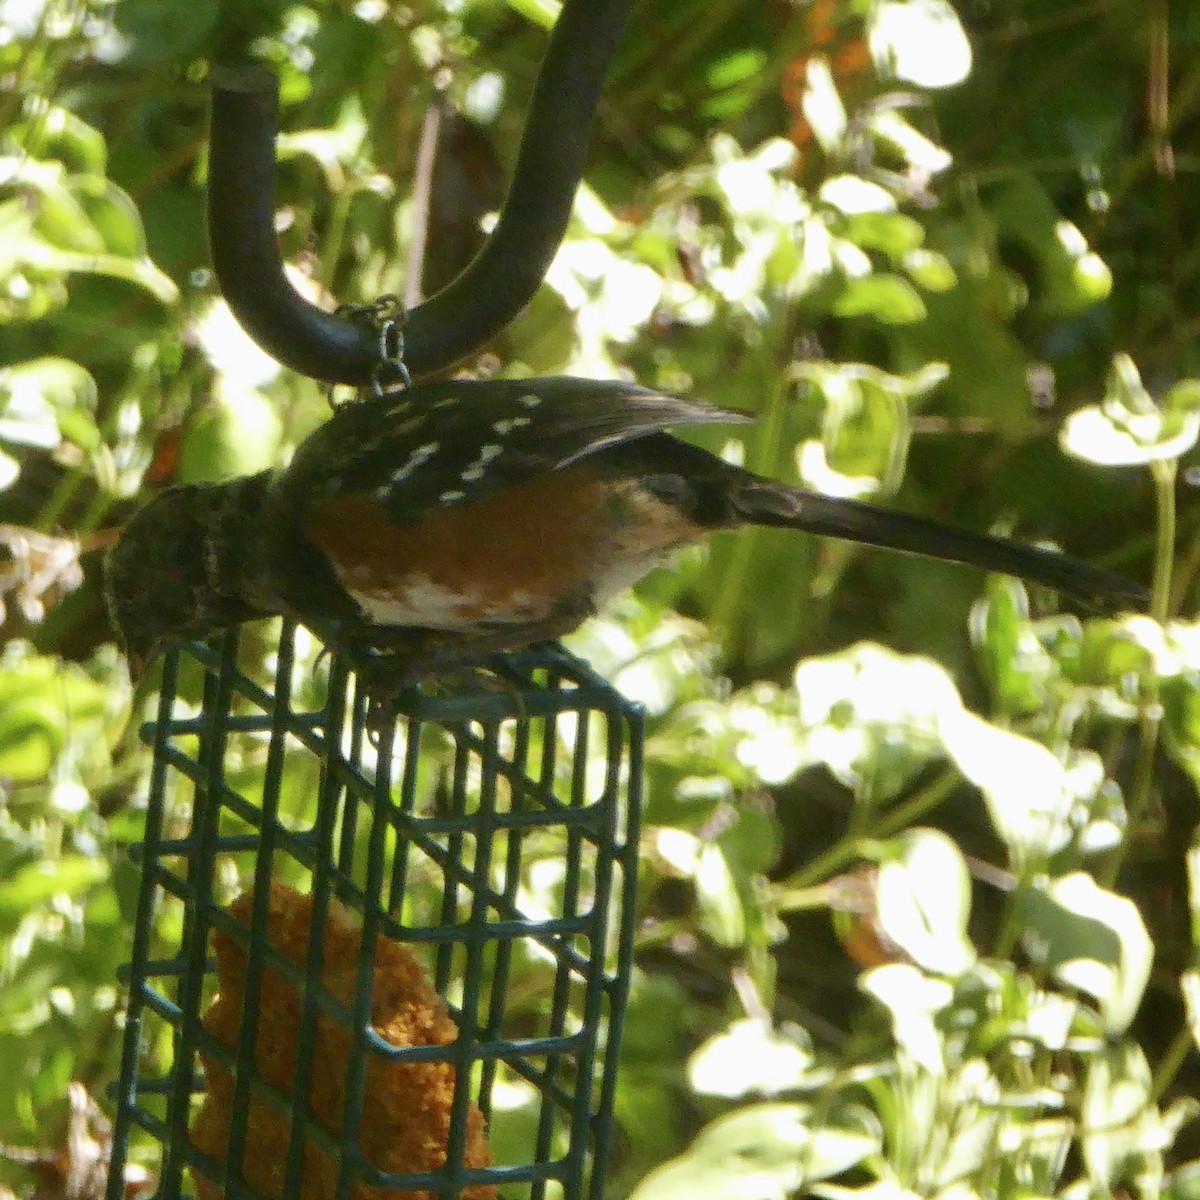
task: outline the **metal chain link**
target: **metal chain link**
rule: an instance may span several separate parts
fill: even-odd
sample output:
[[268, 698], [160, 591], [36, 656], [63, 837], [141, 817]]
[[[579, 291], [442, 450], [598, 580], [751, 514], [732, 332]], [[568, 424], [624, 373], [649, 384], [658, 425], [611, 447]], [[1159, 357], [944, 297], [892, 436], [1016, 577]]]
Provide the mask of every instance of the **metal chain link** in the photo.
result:
[[[371, 394], [377, 398], [382, 396], [387, 385], [397, 380], [404, 389], [412, 385], [411, 375], [404, 361], [405, 349], [404, 329], [407, 318], [407, 311], [400, 296], [394, 293], [386, 293], [370, 303], [342, 305], [336, 310], [336, 314], [360, 321], [370, 326], [377, 336], [377, 360], [369, 381]], [[331, 384], [327, 393], [331, 407], [335, 406], [333, 395], [335, 385]]]

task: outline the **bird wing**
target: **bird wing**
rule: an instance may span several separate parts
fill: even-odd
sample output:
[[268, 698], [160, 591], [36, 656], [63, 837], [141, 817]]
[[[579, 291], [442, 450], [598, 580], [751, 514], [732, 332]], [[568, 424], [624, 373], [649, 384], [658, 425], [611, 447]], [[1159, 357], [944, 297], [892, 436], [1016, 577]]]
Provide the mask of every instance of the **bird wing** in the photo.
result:
[[324, 500], [349, 493], [371, 493], [393, 521], [407, 524], [429, 509], [479, 500], [571, 465], [606, 448], [639, 439], [676, 425], [750, 421], [751, 415], [623, 382], [552, 377], [526, 380], [450, 381], [423, 384], [345, 405], [303, 443], [279, 481], [278, 492], [301, 511], [310, 511]]

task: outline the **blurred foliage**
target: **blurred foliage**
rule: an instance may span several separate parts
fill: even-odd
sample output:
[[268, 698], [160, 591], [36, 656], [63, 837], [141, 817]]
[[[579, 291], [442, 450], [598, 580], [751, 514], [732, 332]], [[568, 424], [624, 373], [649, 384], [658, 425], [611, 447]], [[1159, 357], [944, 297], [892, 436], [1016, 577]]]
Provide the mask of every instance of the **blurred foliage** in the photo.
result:
[[[537, 299], [471, 370], [632, 376], [759, 414], [751, 432], [702, 431], [706, 444], [767, 475], [1059, 544], [1155, 584], [1152, 615], [1081, 619], [1012, 581], [758, 529], [689, 553], [580, 632], [572, 643], [651, 714], [639, 955], [621, 1080], [615, 1197], [762, 1200], [785, 1198], [1200, 1196], [1200, 838], [1200, 626], [1192, 620], [1200, 549], [1191, 467], [1200, 425], [1200, 158], [1200, 14], [1165, 0], [729, 0], [645, 0], [617, 57], [571, 233]], [[97, 599], [95, 544], [164, 481], [228, 478], [283, 457], [328, 411], [319, 387], [281, 371], [238, 332], [210, 279], [203, 225], [206, 70], [215, 57], [254, 56], [281, 74], [279, 242], [300, 287], [343, 303], [445, 282], [472, 254], [502, 193], [553, 5], [545, 1], [0, 0], [0, 507], [4, 611], [0, 687], [0, 1142], [41, 1147], [60, 1141], [72, 1078], [98, 1095], [115, 1074], [121, 1009], [116, 973], [129, 945], [147, 761], [131, 731], [153, 708], [152, 688], [132, 692]], [[430, 209], [414, 207], [413, 168], [428, 112], [441, 118]], [[250, 744], [228, 770], [252, 794], [264, 762]], [[283, 812], [303, 812], [313, 775], [288, 771]], [[530, 902], [558, 878], [547, 867], [529, 875]], [[423, 222], [430, 251], [414, 265], [408, 249]]]

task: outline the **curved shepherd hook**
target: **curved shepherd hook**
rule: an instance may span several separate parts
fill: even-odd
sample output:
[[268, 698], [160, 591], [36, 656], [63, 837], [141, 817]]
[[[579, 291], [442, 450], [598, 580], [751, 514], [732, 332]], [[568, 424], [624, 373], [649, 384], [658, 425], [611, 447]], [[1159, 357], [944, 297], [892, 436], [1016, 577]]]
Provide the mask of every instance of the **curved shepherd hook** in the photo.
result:
[[[406, 364], [414, 377], [442, 369], [480, 346], [512, 320], [537, 290], [563, 237], [585, 161], [603, 80], [634, 0], [566, 0], [549, 42], [529, 110], [511, 185], [497, 225], [476, 258], [444, 289], [409, 312], [404, 331]], [[214, 68], [208, 196], [209, 232], [214, 269], [223, 294], [240, 323], [261, 347], [291, 369], [326, 382], [367, 383], [378, 361], [378, 335], [362, 323], [321, 310], [298, 294], [287, 281], [277, 247], [274, 220], [278, 80], [262, 67], [240, 66]]]

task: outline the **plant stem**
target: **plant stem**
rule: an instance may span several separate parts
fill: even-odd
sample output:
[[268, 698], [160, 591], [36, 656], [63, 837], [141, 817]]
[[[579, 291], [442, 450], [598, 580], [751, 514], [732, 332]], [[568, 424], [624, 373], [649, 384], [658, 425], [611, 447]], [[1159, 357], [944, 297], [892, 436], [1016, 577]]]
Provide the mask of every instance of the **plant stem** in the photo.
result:
[[[1110, 887], [1115, 883], [1131, 842], [1149, 805], [1162, 715], [1158, 691], [1158, 678], [1149, 667], [1143, 679], [1138, 748], [1129, 792], [1127, 833], [1098, 875], [1101, 886]], [[1156, 499], [1156, 545], [1150, 611], [1151, 618], [1165, 624], [1169, 614], [1176, 528], [1175, 482], [1177, 465], [1173, 460], [1150, 463]]]
[[1191, 1028], [1185, 1023], [1178, 1031], [1162, 1057], [1152, 1077], [1151, 1094], [1153, 1101], [1158, 1102], [1171, 1085], [1183, 1064], [1196, 1046]]
[[[960, 780], [955, 772], [947, 770], [942, 776], [887, 813], [882, 815], [872, 831], [872, 841], [885, 838], [911, 825], [915, 820], [936, 807], [946, 798]], [[858, 836], [845, 836], [823, 853], [778, 885], [779, 895], [785, 897], [812, 887], [826, 880], [835, 872], [858, 857], [861, 840]]]

